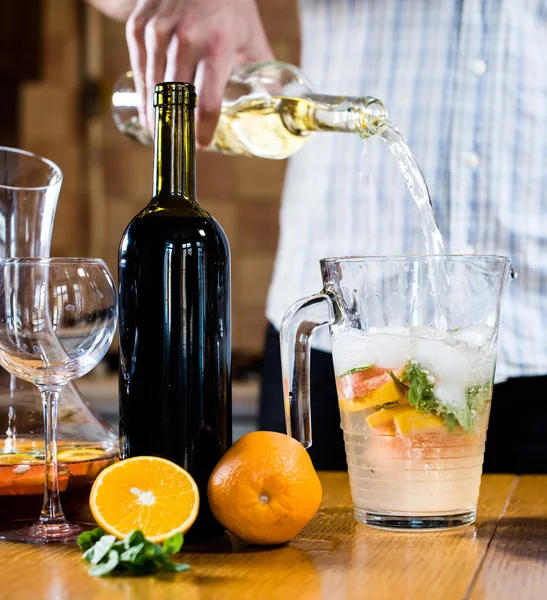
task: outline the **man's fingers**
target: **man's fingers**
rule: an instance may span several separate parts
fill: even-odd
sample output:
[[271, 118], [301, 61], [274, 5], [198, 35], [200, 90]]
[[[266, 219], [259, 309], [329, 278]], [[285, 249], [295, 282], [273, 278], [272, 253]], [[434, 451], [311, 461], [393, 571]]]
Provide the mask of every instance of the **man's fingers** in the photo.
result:
[[274, 61], [275, 59], [274, 54], [265, 35], [257, 35], [257, 38], [253, 40], [253, 42], [246, 50], [246, 62], [253, 62]]
[[139, 119], [152, 132], [154, 119], [153, 102], [153, 91], [156, 84], [162, 81], [195, 82], [198, 94], [198, 104], [196, 130], [198, 147], [208, 146], [211, 142], [217, 125], [226, 84], [233, 66], [238, 62], [265, 61], [274, 58], [262, 26], [258, 10], [253, 0], [156, 0], [137, 0], [137, 5], [126, 24], [126, 33], [136, 89], [140, 98]]
[[245, 62], [256, 62], [271, 61], [275, 60], [274, 54], [269, 43], [262, 25], [259, 12], [254, 1], [248, 8], [248, 13], [250, 21], [248, 29], [248, 33], [249, 37], [245, 46]]
[[154, 90], [156, 84], [165, 80], [166, 56], [168, 46], [172, 31], [170, 22], [158, 17], [153, 17], [147, 24], [145, 30], [145, 43], [147, 59], [146, 65], [145, 82], [146, 112], [148, 128], [152, 129], [154, 121], [153, 94]]
[[196, 77], [196, 85], [198, 97], [196, 132], [196, 140], [199, 147], [207, 147], [211, 142], [218, 122], [224, 91], [234, 63], [234, 52], [230, 50], [221, 33], [211, 37], [208, 43], [205, 56], [198, 66]]
[[172, 35], [167, 52], [167, 59], [165, 73], [165, 81], [171, 81], [192, 83], [194, 82], [197, 65], [200, 57], [200, 45], [188, 30], [179, 30]]

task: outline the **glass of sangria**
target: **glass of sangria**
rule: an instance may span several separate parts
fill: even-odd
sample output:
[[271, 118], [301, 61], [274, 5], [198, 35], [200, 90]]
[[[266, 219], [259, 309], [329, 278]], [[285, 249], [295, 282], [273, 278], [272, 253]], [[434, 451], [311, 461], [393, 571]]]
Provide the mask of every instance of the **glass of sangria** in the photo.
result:
[[445, 256], [422, 256], [333, 258], [321, 260], [324, 291], [294, 304], [285, 315], [281, 330], [281, 348], [288, 431], [308, 448], [311, 444], [309, 381], [309, 338], [318, 327], [329, 325], [340, 410], [355, 518], [368, 525], [398, 529], [438, 529], [467, 524], [475, 521], [495, 369], [501, 295], [510, 269], [508, 258], [495, 256]]
[[[10, 527], [20, 527], [23, 521], [34, 522], [40, 514], [43, 499], [45, 462], [43, 410], [39, 391], [31, 382], [15, 377], [0, 367], [0, 530]], [[57, 202], [63, 179], [61, 169], [48, 159], [16, 148], [0, 147], [0, 258], [29, 257], [49, 257]], [[94, 524], [88, 502], [91, 485], [100, 471], [118, 458], [118, 437], [114, 429], [89, 406], [79, 393], [72, 381], [63, 387], [59, 397], [57, 434], [59, 487], [65, 513], [69, 521]]]
[[[75, 504], [88, 492], [92, 481], [109, 460], [113, 460], [99, 444], [85, 448], [78, 444], [57, 440], [59, 397], [62, 389], [69, 382], [86, 374], [100, 362], [112, 342], [117, 322], [116, 290], [112, 277], [103, 260], [68, 258], [9, 258], [0, 260], [0, 364], [11, 374], [35, 385], [42, 395], [44, 439], [40, 443], [19, 443], [15, 435], [7, 439], [16, 445], [16, 452], [2, 455], [2, 488], [13, 492], [20, 502], [24, 496], [35, 497], [41, 488], [43, 499], [39, 520], [33, 524], [17, 528], [11, 526], [0, 530], [0, 539], [40, 543], [74, 541], [82, 531], [81, 526], [66, 519], [62, 506], [63, 497]], [[3, 472], [11, 466], [11, 473]], [[11, 458], [12, 466], [6, 463]]]

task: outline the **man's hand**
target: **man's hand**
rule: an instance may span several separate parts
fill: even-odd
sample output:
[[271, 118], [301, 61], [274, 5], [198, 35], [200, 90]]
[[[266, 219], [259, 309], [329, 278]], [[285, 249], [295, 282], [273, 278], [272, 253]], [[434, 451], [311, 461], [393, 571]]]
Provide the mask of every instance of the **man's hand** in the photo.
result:
[[225, 85], [235, 63], [273, 60], [273, 55], [262, 25], [255, 0], [138, 0], [127, 21], [126, 34], [136, 88], [141, 98], [140, 120], [152, 131], [153, 125], [152, 97], [155, 84], [162, 81], [179, 81], [195, 83], [199, 96], [196, 132], [198, 146], [205, 147], [210, 144], [217, 124]]

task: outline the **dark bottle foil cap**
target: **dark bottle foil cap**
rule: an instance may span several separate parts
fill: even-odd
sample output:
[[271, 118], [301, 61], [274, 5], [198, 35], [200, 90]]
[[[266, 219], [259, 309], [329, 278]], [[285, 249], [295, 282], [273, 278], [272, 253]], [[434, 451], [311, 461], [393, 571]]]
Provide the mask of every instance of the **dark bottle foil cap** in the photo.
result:
[[162, 82], [155, 86], [153, 101], [154, 106], [177, 105], [182, 105], [194, 108], [197, 104], [197, 97], [194, 84], [179, 82]]

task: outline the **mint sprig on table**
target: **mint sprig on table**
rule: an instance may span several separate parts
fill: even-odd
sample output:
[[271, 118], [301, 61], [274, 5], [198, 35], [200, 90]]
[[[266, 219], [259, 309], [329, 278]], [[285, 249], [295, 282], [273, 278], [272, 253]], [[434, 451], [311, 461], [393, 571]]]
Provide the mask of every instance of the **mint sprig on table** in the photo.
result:
[[89, 574], [95, 576], [102, 576], [115, 572], [127, 572], [144, 575], [160, 572], [180, 572], [189, 570], [189, 565], [172, 562], [169, 557], [179, 552], [183, 544], [184, 539], [182, 534], [178, 533], [165, 541], [160, 545], [146, 540], [142, 532], [138, 530], [129, 533], [123, 540], [118, 541], [114, 535], [109, 535], [100, 528], [82, 533], [78, 539], [78, 544], [84, 552], [83, 559], [91, 564]]

